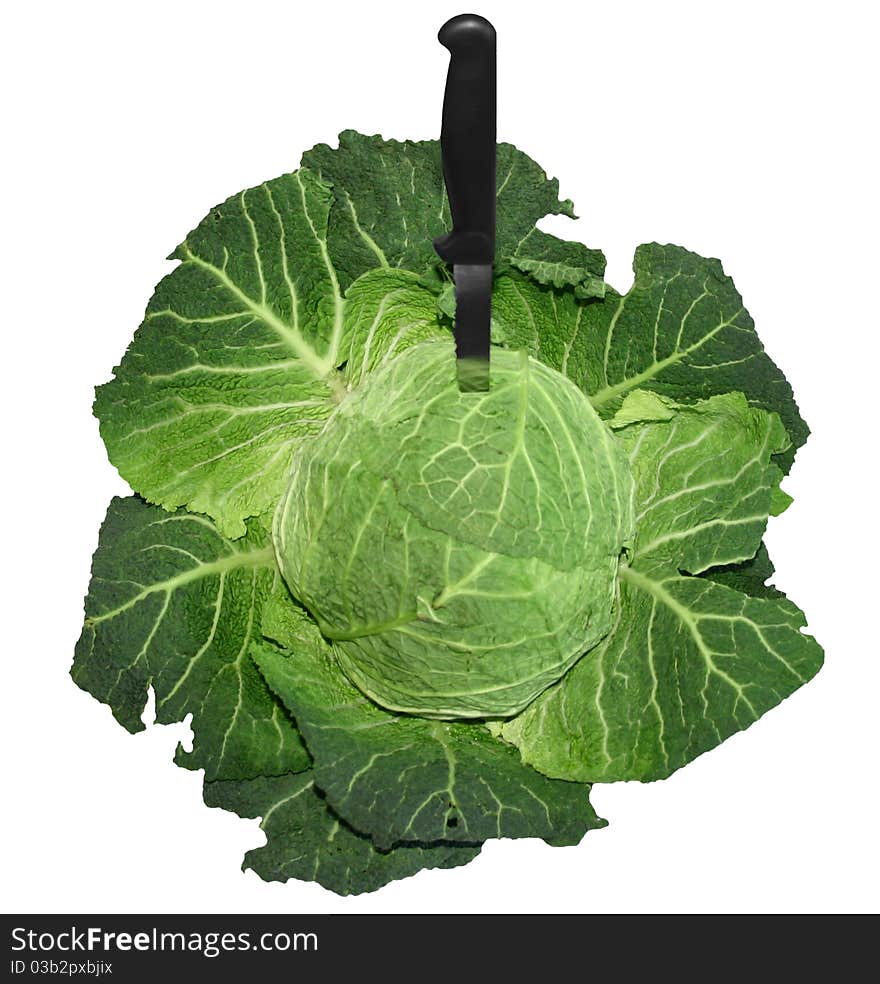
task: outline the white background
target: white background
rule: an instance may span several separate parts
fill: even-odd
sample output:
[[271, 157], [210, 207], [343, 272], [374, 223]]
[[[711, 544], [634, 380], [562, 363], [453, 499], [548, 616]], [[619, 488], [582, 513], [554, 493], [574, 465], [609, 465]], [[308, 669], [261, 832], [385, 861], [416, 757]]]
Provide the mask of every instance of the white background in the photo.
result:
[[90, 409], [92, 390], [121, 358], [169, 252], [210, 207], [238, 190], [296, 167], [301, 151], [347, 127], [403, 138], [437, 136], [447, 59], [434, 34], [459, 3], [117, 2], [8, 4], [3, 19], [2, 274], [2, 600], [3, 908], [8, 912], [876, 911], [878, 907], [878, 483], [878, 261], [876, 7], [870, 3], [698, 2], [481, 2], [499, 32], [499, 139], [514, 141], [558, 177], [582, 218], [548, 220], [542, 227], [606, 250], [610, 282], [627, 288], [633, 248], [642, 241], [676, 242], [725, 261], [758, 325], [765, 346], [787, 373], [813, 434], [785, 486], [797, 501], [767, 534], [780, 585], [805, 609], [828, 658], [820, 677], [755, 725], [663, 783], [596, 787], [594, 804], [611, 823], [575, 848], [553, 849], [537, 841], [493, 843], [467, 868], [423, 873], [368, 896], [343, 900], [311, 883], [268, 884], [238, 870], [243, 851], [263, 842], [257, 824], [201, 805], [199, 777], [169, 762], [183, 725], [129, 735], [67, 677], [100, 521], [110, 496], [127, 490], [106, 459]]

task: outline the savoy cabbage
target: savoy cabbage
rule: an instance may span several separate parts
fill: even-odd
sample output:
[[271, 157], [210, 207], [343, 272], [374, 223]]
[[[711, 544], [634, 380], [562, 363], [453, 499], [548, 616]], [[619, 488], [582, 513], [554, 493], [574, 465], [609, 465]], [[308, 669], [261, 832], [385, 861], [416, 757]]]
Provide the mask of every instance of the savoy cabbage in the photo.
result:
[[212, 210], [171, 255], [178, 263], [158, 287], [113, 380], [98, 388], [95, 409], [111, 460], [136, 494], [112, 502], [101, 530], [72, 674], [131, 731], [137, 731], [151, 686], [160, 724], [192, 717], [193, 750], [178, 749], [177, 764], [205, 772], [205, 802], [262, 820], [268, 842], [245, 859], [265, 879], [309, 878], [341, 894], [368, 891], [426, 868], [466, 864], [491, 837], [537, 837], [561, 846], [604, 824], [589, 804], [590, 783], [663, 778], [757, 719], [817, 673], [823, 656], [798, 608], [767, 582], [773, 570], [761, 541], [768, 519], [791, 501], [779, 486], [808, 432], [784, 377], [764, 351], [741, 299], [719, 263], [674, 246], [646, 245], [636, 250], [634, 286], [623, 296], [604, 283], [603, 254], [536, 229], [544, 214], [574, 214], [538, 165], [510, 145], [499, 145], [491, 389], [463, 394], [456, 385], [449, 276], [430, 243], [450, 226], [437, 142], [391, 142], [350, 132], [305, 154], [300, 169], [234, 196]]

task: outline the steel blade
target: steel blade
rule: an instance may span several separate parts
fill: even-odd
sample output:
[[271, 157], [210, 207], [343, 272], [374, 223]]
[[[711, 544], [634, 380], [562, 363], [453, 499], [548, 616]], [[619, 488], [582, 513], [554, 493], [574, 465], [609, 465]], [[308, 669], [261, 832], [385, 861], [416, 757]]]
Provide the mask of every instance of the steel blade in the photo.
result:
[[456, 305], [454, 328], [458, 369], [458, 382], [461, 391], [484, 391], [489, 389], [490, 334], [488, 329], [491, 314], [492, 264], [454, 264], [453, 269]]

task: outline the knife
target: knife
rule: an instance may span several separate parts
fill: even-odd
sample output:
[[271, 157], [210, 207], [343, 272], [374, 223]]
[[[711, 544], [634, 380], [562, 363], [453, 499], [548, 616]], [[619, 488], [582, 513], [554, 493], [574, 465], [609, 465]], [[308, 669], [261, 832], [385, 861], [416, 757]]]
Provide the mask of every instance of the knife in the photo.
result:
[[459, 388], [462, 392], [489, 389], [489, 367], [492, 273], [495, 247], [496, 185], [496, 33], [490, 22], [477, 14], [461, 14], [447, 21], [439, 31], [438, 40], [451, 52], [442, 112], [441, 149], [443, 172], [453, 227], [450, 232], [434, 240], [434, 247], [439, 256], [453, 267], [456, 306], [454, 326]]

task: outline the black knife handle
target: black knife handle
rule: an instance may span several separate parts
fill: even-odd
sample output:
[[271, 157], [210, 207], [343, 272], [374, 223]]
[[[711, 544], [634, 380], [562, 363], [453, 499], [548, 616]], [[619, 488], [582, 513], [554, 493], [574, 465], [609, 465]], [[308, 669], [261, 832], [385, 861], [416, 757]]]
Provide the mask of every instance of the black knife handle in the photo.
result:
[[461, 14], [447, 21], [439, 31], [438, 40], [451, 52], [442, 113], [441, 146], [443, 171], [453, 224], [452, 231], [434, 240], [434, 247], [442, 259], [451, 264], [491, 264], [494, 260], [496, 207], [496, 31], [488, 20], [476, 14]]

